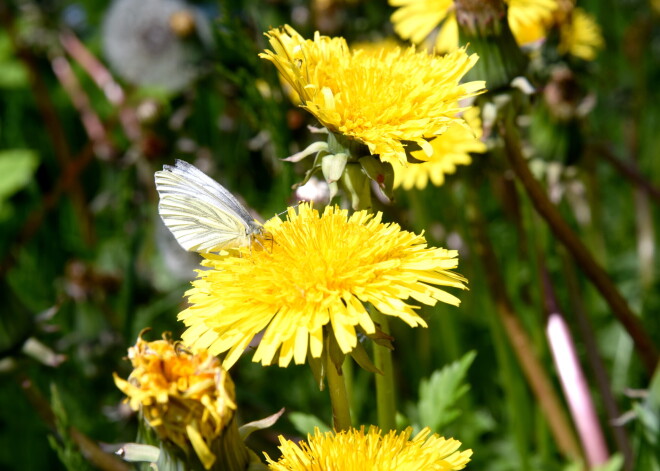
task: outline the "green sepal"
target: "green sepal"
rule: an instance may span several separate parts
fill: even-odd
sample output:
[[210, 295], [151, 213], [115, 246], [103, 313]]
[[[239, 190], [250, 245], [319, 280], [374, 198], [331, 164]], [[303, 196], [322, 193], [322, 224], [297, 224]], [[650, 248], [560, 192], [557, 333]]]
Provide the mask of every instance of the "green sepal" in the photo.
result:
[[360, 157], [359, 162], [369, 178], [377, 183], [379, 187], [389, 199], [393, 199], [393, 193], [394, 173], [393, 166], [388, 162], [382, 162], [377, 156], [371, 155]]
[[388, 349], [393, 351], [394, 347], [392, 342], [394, 341], [394, 337], [386, 333], [380, 329], [380, 325], [376, 324], [376, 331], [371, 334], [366, 334], [368, 338], [378, 345], [382, 346]]
[[[292, 187], [294, 190], [307, 183], [311, 178], [321, 167], [322, 158], [327, 154], [327, 146], [325, 142], [320, 143], [323, 144], [318, 151], [315, 156], [314, 161], [312, 166], [305, 174], [302, 181], [295, 184]], [[308, 149], [311, 147], [313, 146], [309, 146]]]
[[350, 355], [361, 368], [369, 372], [377, 374], [383, 374], [381, 370], [376, 367], [371, 360], [366, 350], [359, 341], [356, 346], [350, 353]]
[[322, 157], [321, 162], [321, 169], [325, 179], [328, 184], [338, 181], [341, 177], [347, 165], [348, 155], [345, 153], [339, 153], [335, 154], [329, 154]]
[[337, 182], [330, 182], [332, 183], [328, 183], [329, 191], [329, 202], [331, 202], [338, 193], [339, 189], [339, 186]]
[[239, 427], [239, 434], [242, 440], [245, 440], [252, 433], [258, 430], [262, 430], [268, 428], [272, 426], [277, 422], [284, 412], [286, 408], [282, 408], [276, 413], [262, 419], [255, 421], [250, 422], [243, 425]]
[[151, 445], [135, 443], [125, 443], [117, 453], [124, 461], [133, 462], [143, 462], [156, 463], [159, 459], [161, 451], [159, 447]]
[[324, 349], [320, 357], [317, 358], [312, 356], [308, 350], [307, 358], [307, 362], [309, 365], [313, 375], [315, 381], [318, 386], [320, 391], [323, 391], [325, 388], [324, 382], [325, 376], [325, 368], [326, 362], [325, 360], [327, 353], [326, 349]]
[[341, 369], [345, 359], [346, 355], [341, 349], [337, 341], [333, 331], [330, 328], [327, 338], [327, 348], [330, 360], [340, 374], [341, 374]]
[[351, 207], [355, 210], [371, 209], [371, 204], [370, 181], [360, 164], [350, 163], [346, 165], [345, 171], [340, 181], [351, 199]]

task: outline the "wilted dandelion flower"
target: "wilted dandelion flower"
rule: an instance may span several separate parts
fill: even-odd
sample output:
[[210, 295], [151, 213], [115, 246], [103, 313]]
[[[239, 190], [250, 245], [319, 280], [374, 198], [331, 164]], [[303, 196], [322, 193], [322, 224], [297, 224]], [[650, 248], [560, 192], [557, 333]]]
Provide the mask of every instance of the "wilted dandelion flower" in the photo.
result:
[[473, 161], [469, 153], [484, 153], [487, 148], [485, 143], [481, 141], [482, 131], [478, 107], [472, 107], [463, 114], [468, 125], [454, 124], [444, 133], [431, 141], [434, 152], [430, 158], [425, 156], [423, 152], [417, 151], [411, 153], [412, 158], [419, 159], [419, 163], [405, 165], [394, 165], [394, 187], [403, 187], [406, 191], [413, 188], [424, 189], [430, 180], [433, 185], [440, 186], [444, 184], [445, 175], [455, 173], [457, 165], [468, 165]]
[[303, 202], [295, 209], [289, 207], [286, 221], [274, 217], [263, 225], [273, 241], [264, 241], [263, 251], [256, 248], [242, 250], [241, 257], [205, 255], [203, 265], [209, 269], [199, 271], [199, 277], [187, 293], [191, 306], [178, 316], [188, 327], [182, 338], [187, 344], [208, 349], [212, 355], [229, 352], [223, 363], [228, 367], [235, 363], [257, 334], [263, 333], [252, 360], [267, 365], [277, 360], [280, 366], [286, 366], [293, 360], [298, 364], [304, 363], [308, 354], [320, 359], [324, 348], [324, 334], [332, 334], [342, 352], [348, 354], [357, 346], [357, 328], [369, 335], [376, 333], [376, 327], [366, 307], [368, 303], [383, 314], [399, 318], [411, 326], [426, 326], [426, 322], [416, 313], [414, 305], [407, 303], [409, 299], [432, 306], [438, 301], [458, 305], [460, 300], [437, 286], [464, 288], [466, 279], [450, 270], [457, 267], [457, 252], [427, 246], [424, 236], [401, 230], [397, 224], [381, 222], [381, 215], [358, 210], [348, 218], [348, 211], [326, 206], [322, 214]]
[[587, 61], [591, 61], [595, 59], [598, 51], [603, 48], [604, 44], [601, 29], [593, 16], [580, 8], [574, 8], [571, 13], [560, 25], [560, 43], [558, 48], [560, 53], [569, 54], [573, 56]]
[[473, 450], [457, 451], [462, 443], [452, 438], [446, 439], [435, 434], [429, 435], [431, 431], [427, 427], [410, 440], [412, 429], [408, 427], [404, 432], [391, 431], [384, 435], [376, 426], [371, 426], [366, 433], [363, 426], [360, 430], [352, 429], [347, 431], [322, 433], [316, 428], [314, 435], [309, 435], [306, 442], [295, 443], [280, 436], [280, 449], [282, 456], [278, 461], [274, 461], [266, 454], [268, 464], [271, 471], [365, 471], [369, 470], [388, 471], [462, 470], [470, 460]]
[[[398, 35], [416, 44], [421, 44], [429, 37], [436, 28], [440, 26], [434, 45], [437, 51], [444, 52], [455, 50], [458, 46], [458, 29], [453, 0], [389, 0], [390, 5], [398, 8], [392, 15], [391, 20]], [[508, 5], [508, 20], [511, 31], [519, 44], [525, 44], [544, 38], [546, 31], [546, 26], [551, 20], [553, 10], [557, 7], [556, 0], [504, 0]]]
[[113, 69], [124, 79], [130, 83], [143, 86], [158, 87], [168, 91], [177, 91], [183, 88], [200, 74], [200, 61], [212, 39], [210, 28], [205, 17], [194, 8], [179, 0], [115, 0], [110, 7], [104, 20], [103, 29], [103, 45], [105, 54]]
[[481, 93], [485, 85], [483, 80], [459, 84], [460, 79], [476, 64], [477, 56], [467, 54], [463, 48], [442, 58], [412, 48], [385, 50], [380, 54], [368, 54], [360, 50], [352, 51], [343, 38], [330, 38], [316, 33], [313, 40], [306, 40], [290, 26], [280, 29], [273, 29], [267, 33], [272, 48], [259, 56], [274, 63], [282, 76], [300, 97], [302, 107], [309, 111], [333, 134], [367, 146], [369, 152], [386, 162], [406, 162], [405, 145], [415, 143], [431, 156], [432, 149], [426, 137], [442, 134], [451, 123], [462, 120], [457, 115], [462, 109], [456, 105], [460, 99]]
[[[192, 448], [205, 468], [209, 469], [218, 457], [214, 450], [214, 441], [231, 427], [236, 427], [234, 416], [236, 408], [233, 382], [216, 357], [203, 350], [193, 353], [185, 349], [179, 344], [166, 339], [149, 342], [139, 337], [135, 346], [129, 348], [129, 358], [134, 368], [127, 381], [114, 375], [115, 384], [126, 396], [131, 408], [136, 411], [140, 411], [145, 421], [156, 433], [160, 440], [173, 444], [187, 454]], [[242, 448], [235, 452], [240, 456]]]

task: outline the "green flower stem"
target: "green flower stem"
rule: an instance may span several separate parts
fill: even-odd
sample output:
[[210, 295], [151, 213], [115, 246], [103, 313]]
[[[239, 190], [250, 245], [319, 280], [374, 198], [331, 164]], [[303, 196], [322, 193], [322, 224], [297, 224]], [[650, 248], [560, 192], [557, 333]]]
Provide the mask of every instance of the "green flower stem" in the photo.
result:
[[336, 431], [348, 430], [351, 426], [351, 419], [349, 402], [345, 383], [341, 368], [337, 368], [328, 354], [326, 375], [333, 413], [333, 423]]
[[[386, 347], [374, 344], [374, 358], [375, 366], [384, 374], [375, 374], [377, 401], [378, 425], [385, 432], [395, 429], [396, 406], [395, 401], [395, 392], [391, 351]], [[375, 310], [372, 311], [372, 317], [376, 323], [380, 324], [380, 330], [386, 334], [390, 333], [388, 318]]]
[[653, 374], [658, 361], [658, 352], [653, 342], [646, 332], [640, 320], [633, 312], [627, 303], [603, 268], [599, 265], [586, 247], [562, 217], [557, 209], [549, 199], [544, 189], [532, 174], [522, 153], [519, 140], [512, 117], [500, 126], [500, 131], [504, 139], [507, 157], [511, 166], [537, 211], [549, 226], [553, 233], [566, 248], [608, 304], [614, 314], [624, 327], [632, 339], [640, 357], [649, 374]]
[[356, 398], [354, 392], [354, 364], [351, 357], [347, 357], [342, 366], [342, 375], [347, 393], [350, 409], [352, 416], [356, 416]]

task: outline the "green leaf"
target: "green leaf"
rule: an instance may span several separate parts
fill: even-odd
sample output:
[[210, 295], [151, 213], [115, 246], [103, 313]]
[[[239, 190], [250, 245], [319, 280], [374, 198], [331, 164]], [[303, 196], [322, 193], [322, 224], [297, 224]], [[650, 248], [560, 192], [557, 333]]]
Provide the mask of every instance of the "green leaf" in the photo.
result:
[[16, 61], [9, 61], [7, 62], [0, 62], [0, 89], [18, 89], [26, 86], [28, 82], [28, 74], [23, 64]]
[[28, 73], [26, 67], [17, 58], [16, 60], [9, 36], [0, 32], [0, 89], [16, 89], [28, 86]]
[[609, 460], [605, 463], [601, 465], [594, 467], [592, 471], [619, 471], [623, 468], [624, 460], [622, 454], [617, 453], [612, 455]]
[[38, 154], [35, 151], [26, 149], [12, 149], [0, 151], [0, 206], [8, 198], [24, 187], [30, 182], [39, 162]]
[[298, 432], [303, 434], [314, 433], [314, 429], [317, 428], [322, 432], [330, 431], [331, 427], [321, 419], [314, 415], [301, 412], [292, 412], [287, 416]]
[[461, 412], [456, 405], [457, 401], [469, 390], [469, 385], [464, 383], [467, 371], [476, 356], [476, 352], [470, 351], [459, 360], [446, 366], [440, 370], [435, 371], [429, 379], [422, 380], [420, 384], [419, 399], [417, 406], [417, 418], [423, 418], [424, 423], [418, 423], [420, 429], [427, 425], [434, 432], [438, 432], [445, 426], [457, 418]]

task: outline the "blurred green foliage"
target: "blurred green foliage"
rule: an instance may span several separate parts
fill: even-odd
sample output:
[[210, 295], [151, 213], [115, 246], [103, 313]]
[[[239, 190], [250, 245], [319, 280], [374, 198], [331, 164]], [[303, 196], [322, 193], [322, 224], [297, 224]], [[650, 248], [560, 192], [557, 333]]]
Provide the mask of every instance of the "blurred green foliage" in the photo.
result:
[[[127, 377], [126, 351], [143, 328], [152, 326], [154, 339], [167, 330], [178, 336], [184, 328], [176, 320], [199, 257], [183, 252], [159, 220], [153, 173], [178, 157], [196, 164], [240, 197], [264, 219], [296, 202], [291, 187], [306, 169], [279, 160], [306, 147], [313, 140], [305, 126], [314, 120], [288, 102], [272, 66], [256, 56], [266, 45], [263, 31], [288, 22], [307, 38], [322, 24], [324, 33], [345, 36], [350, 43], [392, 36], [386, 2], [336, 1], [328, 12], [315, 10], [322, 2], [278, 1], [201, 2], [196, 4], [209, 22], [213, 43], [199, 57], [199, 77], [179, 92], [132, 86], [110, 71], [124, 92], [121, 100], [96, 80], [106, 69], [103, 48], [105, 2], [11, 0], [0, 6], [0, 255], [4, 307], [0, 311], [0, 469], [78, 469], [81, 462], [67, 432], [71, 426], [100, 443], [134, 441], [136, 426], [112, 380], [112, 371]], [[387, 218], [417, 232], [424, 230], [431, 244], [460, 249], [460, 270], [471, 282], [459, 309], [443, 306], [421, 309], [430, 329], [393, 325], [399, 410], [418, 426], [435, 425], [439, 434], [456, 437], [475, 452], [469, 468], [487, 470], [562, 469], [569, 464], [560, 454], [497, 317], [466, 210], [475, 200], [485, 218], [509, 295], [547, 371], [554, 371], [546, 340], [535, 247], [541, 248], [572, 328], [577, 332], [561, 249], [513, 183], [500, 155], [475, 156], [473, 166], [461, 168], [443, 187], [397, 194], [393, 204], [379, 206]], [[656, 342], [660, 339], [658, 253], [650, 261], [639, 255], [638, 243], [657, 245], [658, 204], [600, 155], [604, 151], [620, 161], [633, 161], [647, 181], [660, 186], [660, 90], [660, 15], [644, 0], [579, 2], [598, 17], [608, 46], [595, 63], [573, 65], [584, 88], [597, 99], [595, 108], [580, 125], [582, 144], [555, 186], [564, 193], [559, 208], [607, 269]], [[253, 434], [249, 444], [276, 457], [276, 433], [301, 434], [331, 420], [328, 395], [319, 391], [307, 366], [261, 368], [246, 356], [232, 369], [242, 422], [257, 420], [285, 407], [289, 413], [274, 428]], [[594, 289], [578, 274], [578, 294], [592, 324], [620, 410], [636, 411], [624, 426], [640, 459], [638, 470], [658, 469], [658, 387], [647, 400], [639, 402], [626, 394], [628, 389], [646, 389], [650, 383], [625, 334]], [[356, 368], [352, 375], [352, 405], [356, 423], [376, 422], [373, 376]], [[545, 178], [549, 180], [552, 165], [564, 166], [567, 145], [551, 129], [539, 142], [559, 144], [546, 154]], [[21, 347], [30, 336], [66, 359], [54, 363], [25, 354]], [[612, 452], [618, 450], [606, 421], [602, 402], [596, 401]], [[79, 49], [65, 44], [63, 32], [79, 39]], [[81, 50], [99, 62], [85, 63]], [[581, 359], [586, 355], [583, 342], [577, 342]], [[52, 406], [57, 420], [42, 411]]]

